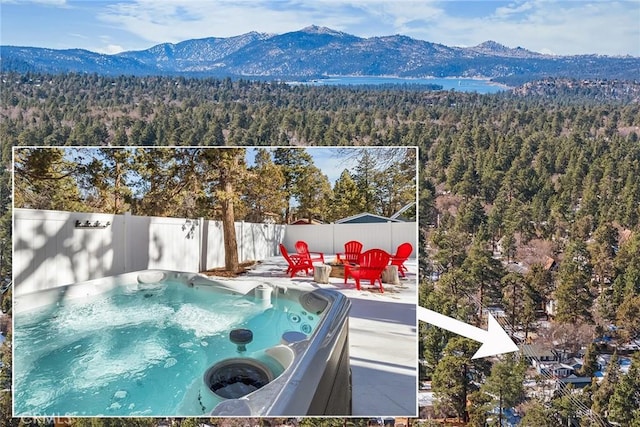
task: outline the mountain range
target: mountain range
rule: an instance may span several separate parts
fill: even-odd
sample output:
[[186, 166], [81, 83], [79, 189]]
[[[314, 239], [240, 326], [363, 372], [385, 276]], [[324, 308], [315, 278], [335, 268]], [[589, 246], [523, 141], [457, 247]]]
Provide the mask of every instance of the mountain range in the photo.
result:
[[32, 47], [0, 46], [0, 67], [2, 71], [61, 73], [76, 72], [106, 74], [213, 76], [310, 79], [345, 75], [416, 77], [467, 77], [486, 78], [513, 85], [546, 77], [556, 77], [637, 80], [640, 75], [640, 57], [613, 57], [597, 55], [559, 56], [542, 54], [519, 47], [510, 48], [491, 40], [473, 47], [452, 47], [399, 35], [363, 38], [324, 27], [310, 26], [297, 31], [282, 34], [248, 33], [234, 37], [193, 39], [177, 43], [163, 43], [144, 50], [124, 52], [112, 55], [102, 54], [80, 49], [61, 50]]

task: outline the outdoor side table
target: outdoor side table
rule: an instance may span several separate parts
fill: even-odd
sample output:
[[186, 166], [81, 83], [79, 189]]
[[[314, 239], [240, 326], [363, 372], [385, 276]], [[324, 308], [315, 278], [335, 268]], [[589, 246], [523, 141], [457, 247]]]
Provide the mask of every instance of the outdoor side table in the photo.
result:
[[318, 283], [328, 284], [330, 275], [332, 269], [331, 265], [324, 264], [320, 265], [314, 265], [314, 281]]
[[398, 272], [398, 267], [395, 265], [386, 266], [382, 273], [382, 282], [385, 283], [397, 285], [401, 283], [400, 282]]

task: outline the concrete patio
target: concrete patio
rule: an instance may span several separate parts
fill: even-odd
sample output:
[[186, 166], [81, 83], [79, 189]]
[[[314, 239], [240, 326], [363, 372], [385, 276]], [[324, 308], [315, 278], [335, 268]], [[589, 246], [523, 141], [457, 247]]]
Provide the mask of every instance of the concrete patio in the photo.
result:
[[[409, 259], [405, 264], [409, 271], [406, 278], [400, 278], [400, 285], [384, 284], [385, 292], [381, 294], [378, 287], [371, 287], [368, 281], [364, 282], [361, 291], [356, 290], [354, 280], [349, 280], [345, 286], [342, 278], [329, 278], [329, 284], [321, 284], [314, 282], [312, 273], [307, 276], [302, 272], [290, 279], [285, 273], [287, 265], [283, 257], [273, 257], [264, 260], [246, 274], [250, 277], [260, 278], [272, 283], [294, 283], [300, 287], [332, 289], [342, 293], [349, 298], [352, 304], [349, 321], [350, 358], [353, 387], [353, 415], [362, 417], [387, 416], [417, 416], [417, 392], [418, 388], [417, 353], [417, 320], [416, 316], [417, 290], [416, 258]], [[334, 256], [325, 254], [325, 261], [333, 260]]]

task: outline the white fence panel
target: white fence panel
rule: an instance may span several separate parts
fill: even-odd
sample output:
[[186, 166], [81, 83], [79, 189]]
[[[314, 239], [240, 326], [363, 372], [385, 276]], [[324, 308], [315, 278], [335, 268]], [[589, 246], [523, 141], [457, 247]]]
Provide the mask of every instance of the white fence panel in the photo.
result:
[[240, 261], [261, 260], [272, 256], [279, 251], [277, 245], [279, 243], [284, 232], [284, 226], [272, 224], [262, 224], [241, 222], [236, 224], [236, 230], [238, 238], [238, 251]]
[[178, 218], [149, 217], [133, 216], [125, 213], [124, 218], [126, 229], [124, 235], [119, 238], [126, 246], [126, 250], [122, 255], [123, 261], [126, 265], [126, 271], [132, 271], [155, 268], [166, 269], [180, 269], [197, 272], [200, 260], [200, 225], [198, 220]]
[[198, 271], [200, 262], [200, 251], [199, 240], [200, 232], [197, 220], [188, 220], [176, 218], [168, 218], [152, 217], [149, 222], [148, 259], [148, 268], [191, 271]]
[[295, 242], [299, 240], [305, 241], [309, 246], [309, 251], [328, 253], [334, 253], [333, 230], [333, 224], [324, 224], [322, 225], [291, 225], [287, 226], [282, 242], [289, 252], [295, 252]]
[[[122, 231], [123, 222], [112, 215], [102, 214], [92, 214], [20, 209], [14, 209], [14, 242], [13, 263], [15, 294], [31, 292], [62, 284], [67, 284], [120, 273], [124, 271], [124, 266], [117, 253], [123, 249], [113, 239], [114, 232]], [[83, 223], [87, 220], [94, 224], [96, 220], [102, 223], [110, 222], [110, 226], [103, 228], [76, 228], [76, 221]]]
[[401, 243], [408, 242], [415, 248], [410, 257], [416, 258], [417, 236], [417, 224], [413, 222], [388, 222], [386, 223], [301, 225], [287, 226], [283, 242], [288, 251], [294, 251], [295, 241], [302, 240], [307, 242], [311, 251], [316, 251], [328, 254], [333, 254], [344, 251], [344, 244], [349, 241], [356, 240], [363, 243], [363, 250], [379, 248], [393, 254]]
[[126, 272], [142, 270], [147, 269], [149, 265], [149, 248], [150, 236], [149, 232], [150, 226], [149, 227], [150, 218], [125, 214], [124, 216], [126, 228], [124, 234], [120, 237], [126, 249], [123, 255]]
[[206, 270], [212, 268], [224, 266], [225, 262], [225, 256], [222, 223], [221, 221], [213, 221], [209, 220], [204, 222], [203, 245], [207, 254], [203, 257], [205, 266], [202, 266], [202, 270]]
[[[285, 225], [248, 223], [244, 222], [236, 222], [235, 225], [239, 262], [259, 260], [274, 256], [278, 253], [278, 246], [284, 234]], [[217, 221], [205, 221], [205, 231], [203, 240], [206, 244], [206, 257], [203, 258], [206, 264], [202, 270], [225, 266], [225, 261], [224, 244], [222, 227], [222, 223]]]
[[[119, 215], [14, 209], [14, 291], [16, 295], [62, 285], [133, 271], [155, 268], [196, 272], [224, 266], [224, 242], [221, 222], [189, 219], [133, 216], [129, 214]], [[296, 240], [304, 240], [309, 244], [310, 250], [331, 254], [343, 251], [344, 243], [350, 240], [358, 240], [364, 244], [364, 249], [381, 248], [393, 254], [400, 243], [411, 242], [414, 247], [412, 257], [416, 257], [417, 233], [416, 223], [336, 224], [290, 226], [271, 224], [256, 224], [240, 222], [235, 224], [237, 236], [239, 261], [259, 260], [279, 255], [278, 243], [283, 242], [289, 251], [293, 251]], [[98, 221], [111, 224], [104, 228], [88, 228], [76, 227], [76, 221], [94, 223]]]
[[399, 245], [406, 242], [411, 243], [413, 250], [409, 258], [417, 258], [418, 238], [418, 224], [415, 222], [405, 222], [403, 223], [394, 223], [390, 230], [391, 236], [391, 246], [393, 249], [390, 253], [394, 253]]

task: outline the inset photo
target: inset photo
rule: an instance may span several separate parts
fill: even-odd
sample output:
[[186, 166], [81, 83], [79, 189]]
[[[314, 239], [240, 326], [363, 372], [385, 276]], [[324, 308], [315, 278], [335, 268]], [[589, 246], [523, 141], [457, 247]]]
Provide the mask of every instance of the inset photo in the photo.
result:
[[17, 147], [13, 149], [14, 170], [13, 301], [13, 408], [15, 417], [96, 417], [101, 416], [166, 417], [386, 416], [411, 417], [417, 415], [418, 366], [417, 289], [417, 228], [416, 147], [293, 148], [289, 147], [121, 147]]

